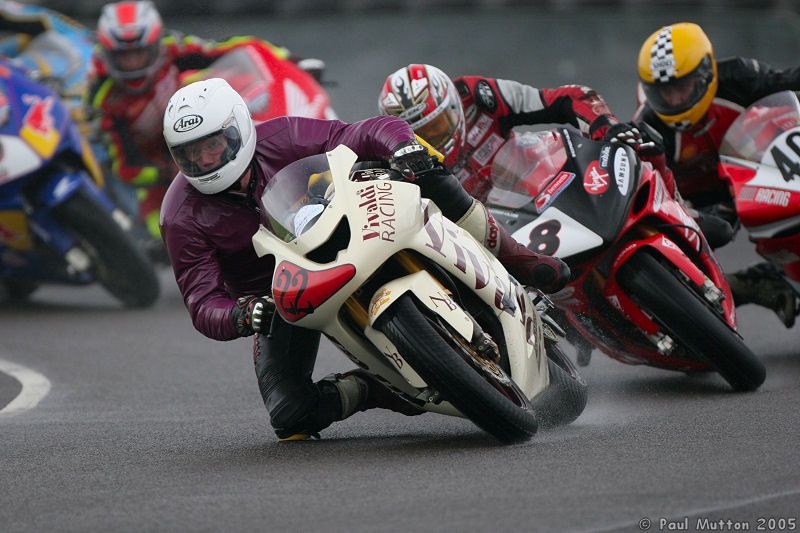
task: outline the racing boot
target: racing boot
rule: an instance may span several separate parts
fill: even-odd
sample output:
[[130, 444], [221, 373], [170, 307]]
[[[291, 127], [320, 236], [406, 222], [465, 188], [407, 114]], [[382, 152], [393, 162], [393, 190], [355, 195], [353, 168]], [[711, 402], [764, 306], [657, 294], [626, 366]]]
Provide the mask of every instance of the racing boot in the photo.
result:
[[332, 380], [339, 391], [341, 402], [341, 419], [345, 419], [356, 412], [376, 408], [388, 409], [409, 416], [420, 415], [425, 411], [402, 398], [393, 392], [377, 378], [362, 369], [356, 369], [345, 373], [333, 376]]
[[571, 273], [567, 264], [558, 258], [534, 252], [516, 241], [503, 227], [499, 226], [483, 204], [474, 199], [471, 208], [455, 223], [466, 231], [486, 247], [521, 284], [533, 287], [547, 293], [554, 293], [559, 291], [569, 282]]
[[[317, 387], [319, 397], [314, 408], [308, 408], [304, 416], [290, 419], [292, 423], [286, 424], [278, 423], [280, 427], [275, 427], [276, 434], [280, 442], [301, 441], [311, 438], [320, 438], [319, 432], [334, 422], [346, 419], [357, 412], [375, 408], [384, 408], [410, 416], [421, 414], [425, 411], [396, 395], [375, 377], [363, 370], [358, 369], [342, 374], [335, 374], [327, 376], [318, 382]], [[303, 412], [302, 408], [297, 411]]]
[[774, 312], [788, 329], [794, 325], [798, 309], [797, 294], [771, 263], [763, 262], [732, 274], [727, 274], [726, 278], [730, 286], [736, 306], [752, 303], [770, 309]]

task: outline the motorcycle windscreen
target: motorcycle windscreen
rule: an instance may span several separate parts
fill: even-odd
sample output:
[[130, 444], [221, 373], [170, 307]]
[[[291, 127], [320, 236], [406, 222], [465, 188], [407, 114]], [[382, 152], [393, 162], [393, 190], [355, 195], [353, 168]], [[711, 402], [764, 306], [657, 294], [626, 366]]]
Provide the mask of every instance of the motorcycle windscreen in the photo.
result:
[[[584, 138], [578, 131], [564, 128], [545, 133], [558, 135], [558, 140], [546, 137], [542, 140], [550, 147], [544, 152], [514, 150], [515, 157], [536, 157], [543, 154], [548, 159], [543, 167], [533, 167], [537, 161], [518, 163], [516, 169], [531, 168], [546, 168], [549, 175], [538, 179], [535, 174], [528, 174], [524, 180], [519, 172], [516, 182], [525, 181], [525, 186], [508, 186], [504, 208], [515, 210], [519, 216], [513, 235], [518, 241], [539, 252], [564, 257], [581, 253], [610, 243], [616, 238], [626, 219], [633, 195], [638, 186], [640, 164], [632, 150], [621, 145], [599, 142]], [[528, 194], [527, 202], [522, 205], [523, 187]], [[493, 201], [490, 195], [489, 205], [498, 206]], [[531, 192], [538, 193], [533, 198]]]
[[88, 67], [77, 46], [65, 36], [51, 30], [40, 34], [33, 39], [15, 61], [27, 68], [32, 73], [32, 77], [44, 83], [60, 94], [63, 90], [62, 84], [68, 87], [86, 77]]
[[[770, 148], [774, 141], [786, 132], [800, 128], [800, 103], [795, 93], [788, 91], [783, 91], [758, 100], [746, 109], [732, 124], [725, 134], [720, 147], [720, 156], [732, 157], [749, 161], [755, 163], [761, 163], [771, 152]], [[795, 153], [795, 159], [800, 157]]]
[[208, 67], [185, 77], [182, 81], [184, 85], [196, 81], [213, 78], [221, 78], [226, 80], [243, 98], [251, 114], [257, 116], [266, 111], [270, 103], [274, 78], [264, 61], [259, 57], [258, 52], [248, 45], [230, 51], [221, 56]]
[[326, 153], [301, 159], [283, 168], [269, 181], [261, 198], [264, 219], [262, 221], [267, 229], [285, 242], [289, 242], [310, 229], [317, 221], [334, 194], [334, 186]]
[[[562, 190], [547, 186], [552, 182], [557, 181], [556, 186], [562, 187], [561, 180], [555, 179], [568, 157], [561, 138], [555, 130], [542, 132], [527, 132], [520, 134], [512, 134], [496, 154], [492, 164], [491, 180], [492, 184], [488, 197], [488, 204], [507, 209], [517, 209], [528, 206], [536, 198], [538, 207], [541, 198], [545, 197], [542, 191], [553, 189], [546, 195], [548, 200]], [[537, 209], [540, 213], [544, 209]]]
[[[768, 225], [767, 234], [777, 233], [797, 226], [800, 215], [800, 103], [794, 92], [784, 91], [758, 100], [744, 111], [733, 123], [724, 137], [720, 152], [721, 161], [741, 167], [741, 160], [748, 161], [756, 165], [744, 165], [745, 169], [734, 175], [740, 178], [733, 180], [736, 191], [736, 209], [743, 224], [750, 229]], [[749, 180], [749, 173], [754, 173]]]

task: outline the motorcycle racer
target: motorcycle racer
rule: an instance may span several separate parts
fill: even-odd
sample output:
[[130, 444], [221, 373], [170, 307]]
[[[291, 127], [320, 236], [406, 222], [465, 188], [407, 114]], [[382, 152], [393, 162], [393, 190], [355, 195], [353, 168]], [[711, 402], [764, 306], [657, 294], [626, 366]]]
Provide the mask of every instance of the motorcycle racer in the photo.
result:
[[[717, 172], [720, 145], [727, 130], [748, 105], [767, 95], [783, 90], [800, 90], [800, 68], [777, 70], [758, 60], [736, 57], [717, 61], [710, 40], [699, 25], [684, 22], [662, 27], [647, 38], [640, 49], [638, 60], [639, 86], [638, 97], [640, 102], [633, 121], [645, 121], [661, 134], [668, 166], [672, 169], [681, 195], [699, 212], [721, 217], [735, 226], [736, 215], [731, 196]], [[769, 263], [761, 263], [742, 271], [726, 275], [737, 305], [753, 303], [774, 311], [786, 327], [792, 327], [798, 310], [797, 297], [789, 285]]]
[[165, 190], [177, 171], [162, 137], [153, 133], [159, 131], [167, 101], [178, 87], [179, 73], [207, 67], [216, 59], [232, 49], [255, 43], [268, 46], [278, 58], [299, 61], [287, 49], [249, 36], [234, 37], [219, 43], [165, 29], [159, 12], [150, 0], [125, 1], [104, 5], [98, 21], [97, 32], [98, 42], [92, 60], [92, 71], [87, 102], [98, 119], [100, 133], [108, 150], [113, 174], [137, 189], [141, 217], [152, 235], [158, 237], [158, 214]]
[[[515, 126], [524, 125], [558, 123], [571, 124], [593, 139], [623, 142], [637, 149], [641, 142], [640, 133], [633, 125], [619, 122], [601, 96], [588, 86], [567, 85], [551, 89], [539, 89], [514, 81], [475, 76], [463, 76], [451, 79], [437, 67], [425, 64], [410, 64], [389, 75], [383, 85], [378, 101], [381, 114], [399, 116], [407, 121], [418, 135], [426, 140], [445, 155], [445, 163], [451, 167], [464, 188], [479, 201], [485, 201], [492, 186], [492, 166], [496, 153], [510, 136]], [[578, 348], [580, 363], [587, 361], [593, 347], [573, 328], [567, 327], [567, 340]], [[497, 244], [499, 259], [506, 255], [506, 248], [524, 248], [504, 229], [491, 220], [501, 231]]]
[[410, 64], [389, 75], [383, 85], [377, 105], [382, 114], [399, 116], [407, 121], [418, 135], [430, 143], [445, 155], [445, 164], [452, 169], [466, 190], [480, 201], [485, 201], [491, 186], [491, 170], [494, 156], [515, 126], [536, 124], [563, 123], [578, 127], [583, 134], [597, 140], [607, 136], [636, 146], [640, 140], [638, 131], [630, 125], [619, 122], [609, 109], [603, 98], [590, 87], [575, 85], [567, 85], [552, 89], [539, 89], [513, 81], [476, 76], [462, 76], [451, 79], [437, 67], [424, 64]]
[[[485, 208], [467, 194], [445, 167], [435, 165], [406, 122], [396, 117], [375, 117], [351, 124], [331, 120], [285, 117], [269, 120], [255, 126], [242, 97], [223, 80], [218, 78], [192, 83], [176, 92], [169, 101], [163, 120], [164, 139], [180, 172], [169, 187], [161, 213], [161, 229], [177, 282], [196, 329], [211, 339], [225, 340], [254, 335], [254, 363], [260, 391], [279, 439], [303, 439], [356, 412], [378, 406], [407, 414], [418, 414], [420, 410], [396, 396], [368, 374], [358, 370], [312, 382], [311, 376], [320, 338], [319, 332], [293, 326], [275, 315], [270, 290], [274, 261], [268, 256], [258, 258], [250, 240], [261, 222], [259, 200], [270, 178], [283, 167], [306, 156], [320, 154], [344, 143], [365, 160], [388, 160], [392, 167], [420, 186], [423, 195], [433, 199], [445, 215], [483, 242], [489, 232]], [[522, 282], [557, 290], [564, 275], [559, 260], [540, 259], [522, 247], [514, 261]]]

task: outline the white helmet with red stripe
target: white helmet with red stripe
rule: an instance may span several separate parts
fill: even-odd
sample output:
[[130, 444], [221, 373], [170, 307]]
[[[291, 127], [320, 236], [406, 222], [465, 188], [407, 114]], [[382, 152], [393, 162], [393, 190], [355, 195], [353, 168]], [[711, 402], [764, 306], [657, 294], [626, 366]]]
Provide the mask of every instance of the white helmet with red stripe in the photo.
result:
[[104, 5], [98, 22], [97, 35], [101, 49], [100, 58], [111, 77], [132, 92], [144, 91], [148, 89], [151, 81], [162, 65], [164, 60], [162, 52], [161, 41], [163, 26], [161, 17], [151, 0], [139, 0], [137, 1], [125, 1]]
[[442, 153], [445, 157], [445, 165], [453, 166], [464, 143], [465, 121], [463, 108], [455, 86], [448, 76], [438, 68], [424, 64], [412, 64], [394, 72], [385, 81], [378, 102], [380, 113], [399, 116], [408, 122], [417, 135], [424, 139]]

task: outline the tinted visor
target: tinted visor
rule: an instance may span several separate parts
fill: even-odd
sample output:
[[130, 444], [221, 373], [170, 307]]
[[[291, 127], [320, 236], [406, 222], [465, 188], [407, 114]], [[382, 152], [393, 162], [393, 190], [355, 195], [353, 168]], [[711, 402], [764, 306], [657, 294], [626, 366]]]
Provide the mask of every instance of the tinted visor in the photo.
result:
[[442, 110], [436, 117], [419, 127], [415, 128], [414, 132], [438, 150], [444, 152], [447, 144], [452, 139], [458, 128], [459, 122], [459, 117], [457, 112], [449, 106], [445, 106]]
[[710, 56], [706, 56], [694, 71], [688, 75], [665, 83], [655, 82], [651, 84], [642, 83], [648, 103], [654, 111], [663, 115], [670, 116], [678, 115], [691, 109], [705, 96], [713, 79], [713, 67]]
[[145, 47], [114, 50], [106, 52], [109, 61], [114, 70], [123, 78], [133, 78], [145, 76], [150, 66], [154, 64], [157, 60], [160, 46], [158, 42]]
[[206, 175], [219, 169], [229, 162], [235, 159], [242, 145], [242, 137], [236, 121], [232, 119], [229, 123], [220, 130], [191, 141], [171, 147], [170, 151], [181, 172], [190, 177], [196, 177]]

